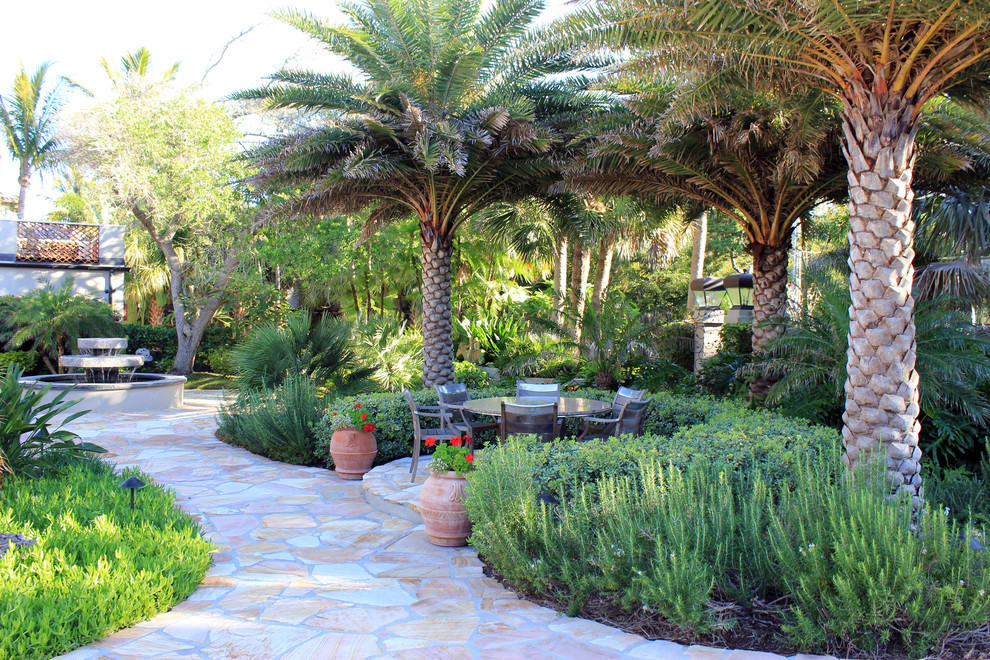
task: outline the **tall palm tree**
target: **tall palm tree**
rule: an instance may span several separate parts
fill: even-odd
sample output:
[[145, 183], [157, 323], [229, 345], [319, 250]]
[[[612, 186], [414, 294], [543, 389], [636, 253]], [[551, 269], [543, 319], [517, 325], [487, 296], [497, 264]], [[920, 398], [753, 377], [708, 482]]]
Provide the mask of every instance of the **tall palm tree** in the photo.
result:
[[984, 0], [813, 0], [801, 3], [772, 0], [622, 0], [600, 4], [581, 19], [585, 25], [597, 21], [611, 41], [651, 48], [661, 65], [721, 67], [701, 89], [715, 99], [719, 94], [719, 76], [743, 76], [753, 85], [820, 89], [840, 101], [849, 181], [851, 294], [849, 342], [843, 435], [846, 463], [852, 465], [880, 448], [879, 457], [886, 458], [892, 486], [911, 495], [917, 507], [924, 501], [920, 471], [918, 382], [912, 289], [913, 271], [912, 181], [916, 159], [916, 137], [926, 104], [944, 93], [958, 99], [985, 102], [990, 84], [990, 8]]
[[30, 76], [22, 65], [15, 77], [11, 92], [5, 97], [0, 94], [0, 121], [9, 153], [18, 164], [19, 199], [17, 213], [19, 219], [24, 219], [27, 194], [32, 172], [50, 169], [58, 164], [59, 144], [56, 131], [56, 119], [61, 106], [61, 88], [58, 82], [45, 93], [46, 76], [51, 68], [51, 63], [44, 63]]
[[235, 95], [243, 99], [263, 99], [269, 108], [296, 108], [308, 113], [312, 126], [254, 149], [252, 156], [262, 171], [256, 180], [272, 189], [297, 190], [277, 209], [298, 216], [331, 212], [348, 213], [371, 207], [367, 231], [411, 214], [419, 219], [422, 249], [424, 385], [453, 381], [451, 298], [452, 239], [463, 221], [492, 204], [540, 193], [557, 178], [560, 165], [566, 159], [567, 125], [579, 121], [587, 108], [605, 106], [606, 95], [583, 92], [586, 76], [558, 75], [572, 70], [571, 57], [546, 55], [527, 46], [527, 29], [543, 8], [543, 0], [511, 0], [447, 2], [408, 2], [404, 0], [360, 0], [341, 6], [348, 22], [338, 27], [296, 10], [279, 12], [277, 17], [317, 40], [327, 51], [344, 59], [358, 71], [356, 75], [285, 70], [272, 75], [273, 85]]
[[669, 110], [670, 97], [656, 97], [657, 103], [640, 103], [635, 109], [643, 116], [601, 136], [590, 157], [567, 168], [567, 180], [571, 186], [598, 193], [628, 194], [661, 200], [686, 198], [722, 211], [736, 220], [748, 236], [754, 271], [754, 315], [753, 348], [758, 353], [765, 342], [781, 333], [786, 305], [787, 262], [790, 238], [796, 224], [820, 201], [836, 198], [845, 188], [845, 175], [839, 144], [839, 122], [820, 95], [814, 94], [798, 99], [788, 99], [789, 107], [784, 108], [779, 100], [734, 93], [737, 109], [700, 113], [683, 127], [659, 126], [653, 118]]

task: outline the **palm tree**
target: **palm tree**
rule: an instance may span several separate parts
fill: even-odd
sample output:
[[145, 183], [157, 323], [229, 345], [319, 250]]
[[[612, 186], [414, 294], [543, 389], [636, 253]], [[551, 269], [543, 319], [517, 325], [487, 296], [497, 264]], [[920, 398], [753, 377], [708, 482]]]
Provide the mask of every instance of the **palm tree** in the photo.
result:
[[19, 219], [24, 219], [27, 193], [32, 172], [50, 169], [57, 165], [59, 145], [56, 132], [56, 118], [61, 106], [60, 85], [56, 85], [45, 94], [45, 78], [51, 65], [44, 62], [30, 77], [22, 65], [15, 77], [12, 91], [5, 97], [0, 94], [0, 125], [3, 129], [8, 150], [14, 160], [19, 163], [18, 180], [20, 189], [17, 213]]
[[838, 143], [839, 122], [818, 94], [788, 100], [789, 108], [776, 99], [761, 98], [740, 92], [734, 95], [737, 109], [700, 113], [684, 127], [658, 129], [656, 121], [648, 118], [669, 110], [669, 106], [639, 104], [636, 109], [645, 116], [602, 136], [589, 157], [569, 167], [566, 174], [569, 185], [596, 193], [629, 194], [662, 201], [685, 198], [721, 211], [735, 219], [747, 234], [754, 272], [754, 352], [759, 352], [765, 342], [781, 333], [786, 305], [787, 261], [791, 235], [797, 223], [822, 201], [837, 198], [845, 188], [844, 169]]
[[342, 58], [357, 70], [357, 75], [284, 70], [272, 75], [273, 85], [235, 95], [243, 99], [263, 99], [269, 108], [296, 108], [307, 113], [312, 127], [275, 139], [251, 152], [261, 171], [256, 180], [274, 190], [298, 190], [276, 210], [294, 216], [328, 213], [351, 213], [370, 207], [368, 233], [395, 219], [414, 215], [419, 221], [422, 249], [424, 385], [453, 381], [451, 302], [452, 240], [461, 223], [489, 205], [541, 193], [557, 178], [568, 136], [566, 126], [578, 121], [590, 107], [605, 107], [605, 94], [584, 92], [587, 77], [560, 75], [572, 70], [571, 57], [546, 55], [527, 46], [527, 29], [543, 8], [543, 0], [496, 0], [483, 8], [480, 0], [451, 3], [411, 3], [404, 0], [362, 0], [342, 6], [348, 24], [338, 27], [296, 10], [280, 12], [277, 17], [314, 38], [329, 52]]
[[917, 155], [915, 140], [926, 104], [943, 94], [971, 101], [985, 100], [990, 81], [990, 8], [984, 0], [841, 0], [797, 2], [774, 0], [609, 0], [574, 21], [586, 36], [588, 25], [614, 43], [650, 48], [660, 66], [719, 68], [694, 92], [716, 100], [722, 92], [719, 78], [743, 76], [751, 85], [790, 89], [815, 88], [835, 97], [841, 104], [844, 152], [848, 162], [851, 233], [850, 330], [843, 434], [846, 464], [852, 465], [881, 448], [893, 487], [910, 494], [918, 507], [924, 502], [920, 471], [918, 382], [912, 289], [913, 271], [912, 177]]
[[[129, 76], [136, 76], [143, 79], [149, 75], [150, 71], [151, 53], [143, 46], [120, 57], [119, 67], [115, 70], [105, 58], [101, 58], [101, 65], [108, 78], [116, 86], [121, 85]], [[179, 63], [175, 63], [160, 76], [160, 81], [167, 83], [174, 80], [179, 68]]]

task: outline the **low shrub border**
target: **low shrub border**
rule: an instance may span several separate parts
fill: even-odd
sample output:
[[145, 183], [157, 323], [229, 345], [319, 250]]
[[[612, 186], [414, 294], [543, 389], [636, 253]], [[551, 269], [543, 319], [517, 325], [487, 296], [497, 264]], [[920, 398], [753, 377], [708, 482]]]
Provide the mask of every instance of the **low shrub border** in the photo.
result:
[[[710, 457], [731, 455], [733, 443], [720, 443], [717, 427], [705, 431], [718, 449], [686, 459], [683, 467], [665, 461], [666, 452], [640, 442], [598, 441], [574, 448], [563, 442], [555, 449], [521, 439], [488, 450], [469, 479], [466, 507], [474, 526], [470, 542], [498, 576], [533, 600], [656, 638], [785, 653], [822, 651], [846, 657], [908, 658], [935, 652], [940, 657], [964, 657], [967, 651], [990, 644], [990, 568], [976, 529], [956, 522], [935, 508], [914, 522], [910, 502], [886, 497], [882, 473], [850, 479], [825, 476], [812, 454], [775, 463], [772, 455], [755, 451], [739, 463], [713, 462]], [[558, 472], [573, 472], [587, 464], [598, 466], [566, 488], [553, 488], [543, 474], [547, 450], [559, 460]], [[609, 456], [623, 455], [633, 462], [610, 461]], [[705, 424], [687, 431], [703, 433]]]
[[128, 497], [118, 486], [125, 477], [135, 475], [150, 484], [151, 479], [132, 470], [117, 474], [105, 463], [87, 461], [68, 465], [57, 473], [36, 479], [4, 478], [0, 500], [0, 533], [15, 533], [38, 540], [33, 546], [8, 553], [0, 559], [0, 657], [22, 660], [53, 657], [167, 610], [190, 595], [202, 579], [211, 561], [212, 546], [203, 539], [195, 522], [174, 506], [174, 494], [151, 484], [138, 493], [136, 510], [130, 511]]

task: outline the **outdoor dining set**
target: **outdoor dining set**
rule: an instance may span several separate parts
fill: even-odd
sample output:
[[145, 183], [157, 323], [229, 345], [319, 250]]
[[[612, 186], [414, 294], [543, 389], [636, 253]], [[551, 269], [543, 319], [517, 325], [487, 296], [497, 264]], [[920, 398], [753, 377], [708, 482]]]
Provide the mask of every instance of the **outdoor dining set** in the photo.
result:
[[651, 398], [644, 398], [646, 391], [620, 387], [611, 402], [577, 397], [561, 396], [561, 384], [547, 381], [531, 382], [523, 380], [517, 383], [515, 396], [492, 397], [472, 399], [466, 385], [459, 383], [435, 386], [438, 394], [438, 406], [418, 405], [409, 391], [405, 392], [412, 416], [414, 437], [411, 470], [414, 481], [424, 438], [432, 437], [441, 440], [465, 436], [475, 438], [480, 431], [495, 430], [502, 441], [510, 435], [534, 435], [546, 442], [560, 437], [564, 418], [583, 418], [577, 440], [584, 440], [640, 433]]

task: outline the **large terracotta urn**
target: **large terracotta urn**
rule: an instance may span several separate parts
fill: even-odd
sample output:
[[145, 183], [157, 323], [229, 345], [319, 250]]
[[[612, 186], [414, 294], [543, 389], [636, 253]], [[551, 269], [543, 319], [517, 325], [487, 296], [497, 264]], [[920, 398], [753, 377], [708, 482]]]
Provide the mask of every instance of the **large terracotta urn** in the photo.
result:
[[332, 435], [329, 450], [335, 466], [335, 471], [341, 478], [349, 480], [359, 480], [370, 470], [377, 452], [377, 444], [373, 433], [355, 429], [336, 430]]
[[466, 546], [466, 540], [472, 530], [464, 506], [466, 479], [455, 472], [451, 471], [445, 473], [433, 474], [428, 478], [421, 488], [418, 500], [420, 513], [424, 521], [429, 540], [435, 545], [447, 547]]

